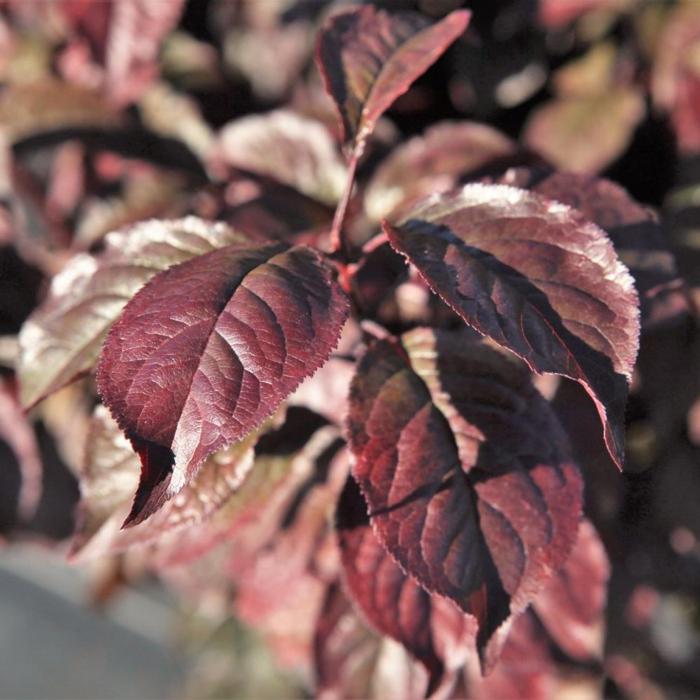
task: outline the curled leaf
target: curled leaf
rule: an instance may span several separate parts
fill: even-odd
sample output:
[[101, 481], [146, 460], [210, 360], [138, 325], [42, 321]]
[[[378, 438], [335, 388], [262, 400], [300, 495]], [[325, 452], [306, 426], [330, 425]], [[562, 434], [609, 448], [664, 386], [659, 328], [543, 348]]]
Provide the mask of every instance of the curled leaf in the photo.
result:
[[478, 646], [483, 649], [497, 628], [513, 613], [520, 613], [564, 562], [575, 540], [581, 505], [581, 478], [568, 453], [568, 442], [549, 405], [533, 387], [526, 369], [496, 350], [457, 333], [419, 329], [394, 340], [375, 342], [362, 359], [351, 388], [347, 433], [356, 461], [352, 471], [368, 504], [371, 523], [378, 538], [401, 567], [429, 591], [448, 597], [479, 622]]
[[278, 243], [256, 248], [225, 247], [200, 256], [158, 274], [131, 300], [107, 337], [96, 373], [101, 396], [142, 459], [142, 477], [128, 522], [132, 525], [150, 515], [194, 477], [204, 459], [213, 452], [245, 436], [271, 414], [294, 389], [325, 362], [336, 344], [347, 315], [347, 299], [332, 277], [331, 269], [318, 252], [306, 247]]
[[210, 224], [194, 217], [179, 220], [147, 221], [107, 235], [103, 252], [97, 255], [81, 254], [72, 259], [53, 280], [47, 297], [28, 319], [19, 334], [20, 358], [18, 371], [22, 404], [28, 409], [48, 395], [92, 369], [107, 331], [128, 301], [145, 282], [158, 272], [172, 265], [223, 246], [248, 242], [245, 237], [222, 224]]
[[501, 185], [469, 185], [454, 193], [430, 199], [398, 226], [383, 224], [393, 246], [415, 265], [430, 286], [466, 323], [525, 360], [533, 371], [557, 373], [579, 381], [593, 399], [602, 420], [607, 448], [618, 466], [622, 467], [624, 451], [624, 414], [628, 382], [637, 354], [639, 330], [638, 299], [631, 276], [618, 258], [606, 234], [571, 208], [525, 191]]
[[391, 14], [368, 5], [341, 12], [330, 17], [320, 32], [317, 48], [316, 59], [327, 91], [335, 101], [343, 124], [345, 142], [354, 141], [357, 148], [373, 130], [377, 120], [402, 93], [441, 56], [452, 42], [465, 31], [471, 14], [463, 10], [455, 11], [433, 25], [429, 19], [416, 13], [406, 12]]

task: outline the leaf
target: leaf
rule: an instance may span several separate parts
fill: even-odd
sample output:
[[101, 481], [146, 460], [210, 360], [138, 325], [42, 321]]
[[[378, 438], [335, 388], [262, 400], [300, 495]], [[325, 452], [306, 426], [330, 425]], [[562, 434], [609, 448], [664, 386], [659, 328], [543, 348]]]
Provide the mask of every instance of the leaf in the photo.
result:
[[332, 205], [340, 199], [347, 175], [346, 169], [329, 134], [321, 123], [285, 110], [278, 110], [265, 115], [252, 115], [234, 121], [223, 127], [220, 133], [216, 157], [237, 168], [270, 177], [299, 191], [321, 202]]
[[596, 173], [602, 170], [623, 153], [631, 140], [635, 129], [645, 115], [645, 105], [643, 95], [634, 88], [617, 87], [599, 95], [577, 98], [562, 98], [551, 101], [533, 111], [526, 124], [522, 138], [525, 144], [550, 161], [558, 168], [578, 172]]
[[377, 120], [402, 93], [441, 56], [451, 43], [465, 31], [471, 14], [463, 10], [453, 12], [440, 21], [433, 24], [425, 17], [415, 13], [405, 12], [390, 14], [368, 5], [343, 11], [330, 17], [320, 31], [316, 54], [317, 63], [326, 89], [336, 103], [343, 125], [345, 142], [353, 141], [357, 150], [373, 130]]
[[71, 556], [85, 559], [123, 551], [133, 546], [150, 544], [170, 532], [205, 521], [220, 509], [240, 487], [250, 472], [254, 458], [253, 449], [259, 433], [251, 433], [244, 439], [210, 456], [204, 463], [194, 479], [173, 499], [145, 522], [125, 530], [119, 529], [128, 513], [139, 482], [139, 458], [105, 407], [97, 406], [92, 419], [85, 460], [80, 479], [81, 499], [78, 509], [77, 525], [71, 546]]
[[429, 593], [405, 573], [388, 553], [373, 531], [367, 515], [367, 506], [354, 480], [349, 478], [338, 505], [337, 528], [343, 566], [343, 580], [350, 597], [359, 607], [367, 621], [382, 634], [387, 635], [399, 642], [426, 667], [430, 676], [428, 694], [432, 693], [439, 685], [446, 671], [454, 670], [462, 665], [476, 634], [475, 622], [449, 600]]
[[[375, 534], [402, 568], [429, 591], [449, 598], [479, 622], [478, 647], [482, 649], [509, 614], [522, 611], [565, 560], [575, 540], [581, 505], [581, 479], [570, 459], [567, 440], [548, 404], [532, 386], [527, 370], [513, 359], [460, 333], [419, 329], [403, 335], [400, 340], [386, 339], [374, 344], [361, 360], [351, 388], [347, 435], [356, 462], [352, 471], [366, 500]], [[497, 653], [498, 639], [487, 654], [491, 659]]]
[[593, 525], [587, 520], [583, 520], [580, 525], [576, 543], [563, 569], [558, 572], [533, 602], [533, 609], [557, 645], [571, 657], [581, 661], [601, 660], [603, 656], [605, 613], [610, 565], [603, 545]]
[[145, 282], [158, 272], [170, 266], [222, 246], [247, 242], [246, 238], [222, 224], [212, 225], [192, 217], [171, 221], [148, 221], [107, 235], [104, 252], [95, 256], [84, 254], [74, 257], [53, 280], [47, 297], [28, 319], [19, 334], [20, 358], [18, 373], [21, 390], [21, 401], [25, 408], [30, 408], [48, 395], [92, 369], [107, 331], [127, 302]]
[[347, 315], [347, 298], [331, 277], [331, 271], [318, 252], [306, 247], [276, 243], [257, 248], [223, 247], [161, 272], [133, 297], [107, 337], [97, 371], [98, 390], [142, 460], [142, 477], [127, 524], [135, 524], [155, 511], [194, 477], [202, 461], [211, 453], [241, 438], [260, 424], [306, 378], [324, 364], [336, 344]]
[[469, 185], [454, 193], [431, 199], [398, 226], [383, 224], [393, 246], [417, 267], [430, 286], [466, 323], [525, 360], [533, 371], [556, 373], [580, 381], [595, 403], [603, 423], [606, 446], [618, 466], [622, 468], [624, 449], [624, 414], [628, 381], [637, 353], [639, 331], [638, 300], [632, 279], [603, 231], [567, 207], [522, 190], [499, 185]]
[[365, 208], [369, 216], [375, 221], [388, 217], [396, 218], [407, 211], [420, 200], [431, 194], [448, 191], [456, 186], [460, 177], [483, 167], [493, 161], [500, 160], [515, 154], [515, 144], [504, 135], [489, 126], [466, 121], [462, 122], [441, 122], [429, 128], [424, 135], [413, 138], [397, 147], [379, 166], [367, 187], [364, 198]]
[[553, 173], [530, 184], [526, 183], [533, 175], [524, 169], [516, 169], [506, 173], [502, 181], [506, 184], [515, 184], [576, 209], [586, 218], [601, 227], [608, 233], [621, 260], [630, 270], [640, 297], [642, 326], [648, 327], [673, 317], [688, 309], [682, 288], [684, 283], [677, 270], [675, 259], [666, 238], [664, 226], [654, 212], [633, 200], [625, 190], [610, 180], [587, 175], [570, 173]]

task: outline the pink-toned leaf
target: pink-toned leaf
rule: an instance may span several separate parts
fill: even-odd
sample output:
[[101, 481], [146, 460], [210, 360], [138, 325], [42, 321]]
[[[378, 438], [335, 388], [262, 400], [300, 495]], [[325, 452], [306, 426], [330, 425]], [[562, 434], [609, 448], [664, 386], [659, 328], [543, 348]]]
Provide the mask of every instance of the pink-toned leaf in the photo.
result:
[[50, 394], [93, 368], [106, 333], [127, 302], [145, 282], [158, 272], [170, 266], [223, 246], [248, 243], [247, 238], [222, 224], [213, 225], [193, 217], [180, 220], [166, 221], [147, 221], [108, 235], [105, 241], [105, 250], [97, 255], [78, 254], [53, 280], [47, 297], [28, 319], [19, 335], [20, 359], [18, 371], [23, 406], [31, 407]]
[[245, 249], [232, 246], [207, 253], [158, 274], [131, 300], [107, 337], [96, 373], [101, 396], [141, 457], [143, 474], [128, 523], [133, 524], [150, 515], [194, 477], [202, 461], [213, 452], [243, 437], [258, 425], [306, 378], [324, 364], [337, 342], [347, 314], [347, 299], [333, 279], [331, 268], [314, 249], [280, 243]]
[[214, 156], [237, 168], [270, 177], [299, 191], [321, 202], [332, 205], [340, 199], [345, 185], [347, 170], [329, 133], [321, 123], [285, 110], [279, 110], [262, 116], [254, 115], [242, 118], [223, 126]]
[[78, 510], [77, 525], [71, 548], [72, 556], [84, 559], [123, 551], [133, 546], [150, 544], [166, 534], [207, 520], [223, 506], [240, 487], [253, 465], [254, 455], [253, 449], [260, 432], [253, 432], [240, 441], [208, 457], [195, 477], [180, 493], [146, 521], [123, 531], [121, 526], [129, 512], [139, 481], [140, 464], [138, 456], [105, 407], [98, 406], [93, 415], [82, 472], [80, 476], [81, 500]]
[[388, 216], [394, 219], [407, 211], [419, 201], [430, 194], [449, 191], [457, 185], [460, 177], [479, 169], [493, 161], [501, 160], [515, 153], [515, 144], [504, 135], [489, 126], [473, 122], [442, 122], [431, 127], [421, 136], [415, 137], [396, 148], [379, 166], [365, 190], [364, 203], [367, 214], [376, 222]]
[[645, 106], [643, 95], [634, 88], [619, 87], [598, 95], [588, 97], [556, 99], [535, 110], [526, 124], [523, 139], [527, 145], [559, 168], [579, 172], [595, 173], [601, 171], [624, 152], [630, 142], [635, 129], [644, 116]]
[[453, 12], [440, 21], [432, 24], [429, 19], [418, 14], [406, 12], [391, 14], [368, 5], [343, 11], [330, 17], [320, 32], [317, 48], [316, 59], [327, 91], [336, 103], [343, 125], [345, 142], [354, 141], [358, 147], [373, 130], [377, 120], [402, 93], [441, 56], [452, 42], [465, 31], [471, 14], [462, 10]]
[[34, 431], [22, 409], [15, 390], [9, 381], [0, 376], [0, 439], [7, 443], [15, 454], [20, 469], [21, 481], [17, 508], [19, 516], [26, 521], [33, 516], [38, 506], [42, 494], [43, 468], [39, 449]]
[[[374, 532], [395, 560], [426, 589], [449, 598], [479, 622], [478, 646], [483, 650], [496, 629], [513, 613], [520, 613], [564, 562], [575, 540], [581, 505], [581, 479], [569, 457], [567, 440], [548, 404], [533, 387], [527, 370], [517, 360], [460, 333], [419, 329], [396, 339], [377, 341], [362, 358], [351, 391], [347, 431], [356, 462], [352, 470], [366, 499]], [[487, 664], [493, 662], [499, 640], [487, 653]]]
[[533, 609], [557, 645], [571, 657], [581, 661], [601, 660], [603, 653], [605, 607], [607, 599], [607, 586], [610, 573], [610, 565], [603, 545], [592, 524], [587, 520], [583, 520], [580, 525], [576, 543], [564, 567], [554, 577], [533, 602]]
[[525, 360], [533, 371], [557, 373], [579, 381], [594, 400], [603, 423], [606, 446], [618, 466], [622, 467], [624, 451], [624, 413], [628, 383], [637, 353], [639, 330], [638, 299], [631, 276], [618, 258], [605, 233], [574, 210], [530, 192], [501, 185], [468, 185], [458, 192], [428, 200], [398, 226], [383, 224], [393, 246], [417, 267], [432, 289], [469, 325]]
[[404, 572], [384, 548], [373, 531], [367, 513], [367, 506], [354, 480], [349, 478], [339, 503], [337, 517], [337, 528], [343, 566], [343, 580], [352, 600], [357, 604], [368, 622], [382, 634], [387, 635], [399, 642], [417, 659], [423, 663], [430, 675], [429, 693], [435, 690], [443, 679], [443, 673], [460, 667], [471, 649], [477, 632], [475, 621], [447, 599], [429, 593]]
[[678, 273], [675, 260], [665, 236], [663, 226], [654, 212], [634, 201], [623, 188], [609, 180], [593, 176], [570, 173], [554, 173], [529, 184], [533, 174], [525, 170], [516, 169], [506, 173], [502, 181], [506, 184], [521, 186], [572, 207], [581, 212], [585, 218], [595, 223], [608, 233], [621, 260], [626, 264], [634, 278], [641, 304], [641, 318], [643, 326], [650, 326], [679, 314], [688, 309], [683, 289], [683, 282]]
[[559, 28], [587, 13], [597, 11], [620, 11], [634, 3], [629, 0], [539, 0], [539, 19], [546, 27]]

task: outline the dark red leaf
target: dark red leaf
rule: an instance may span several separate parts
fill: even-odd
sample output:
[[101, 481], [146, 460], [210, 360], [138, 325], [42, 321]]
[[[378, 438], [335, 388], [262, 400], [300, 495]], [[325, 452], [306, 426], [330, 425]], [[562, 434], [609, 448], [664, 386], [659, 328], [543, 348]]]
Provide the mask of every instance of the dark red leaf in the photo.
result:
[[398, 226], [383, 224], [393, 246], [417, 267], [432, 289], [472, 327], [525, 360], [533, 371], [557, 373], [579, 381], [594, 400], [603, 423], [606, 445], [617, 466], [622, 467], [624, 451], [624, 414], [628, 381], [636, 358], [639, 332], [638, 298], [630, 274], [618, 259], [606, 234], [570, 208], [526, 191], [500, 185], [468, 185], [458, 192], [430, 199]]
[[80, 254], [73, 258], [53, 280], [47, 297], [26, 321], [19, 335], [20, 349], [19, 374], [22, 404], [28, 408], [93, 368], [108, 329], [130, 299], [143, 284], [158, 272], [176, 264], [223, 246], [251, 244], [247, 237], [222, 224], [210, 224], [192, 216], [181, 220], [147, 221], [109, 234], [106, 238], [104, 251], [97, 255]]
[[479, 622], [478, 644], [481, 650], [508, 615], [522, 611], [565, 560], [575, 540], [581, 505], [581, 481], [577, 468], [570, 461], [567, 441], [549, 405], [533, 387], [527, 370], [516, 360], [461, 333], [419, 329], [394, 340], [383, 340], [373, 345], [361, 360], [351, 390], [347, 429], [350, 446], [357, 460], [352, 470], [367, 501], [375, 533], [395, 560], [426, 589], [451, 599]]
[[473, 620], [447, 599], [429, 593], [404, 572], [389, 554], [374, 534], [367, 513], [367, 506], [354, 480], [349, 478], [338, 505], [337, 526], [343, 566], [343, 576], [346, 588], [368, 621], [381, 633], [398, 641], [416, 658], [424, 664], [430, 675], [429, 692], [437, 687], [446, 671], [455, 670], [463, 664], [467, 654], [472, 648], [477, 629]]
[[529, 184], [534, 174], [524, 169], [513, 169], [502, 178], [504, 183], [528, 188], [540, 194], [577, 209], [589, 220], [595, 223], [608, 233], [618, 254], [633, 275], [640, 298], [642, 325], [649, 326], [665, 320], [687, 310], [687, 303], [682, 289], [683, 282], [678, 273], [675, 260], [668, 244], [662, 224], [652, 210], [641, 205], [631, 198], [623, 188], [609, 180], [593, 176], [570, 173], [554, 173]]
[[316, 58], [326, 89], [337, 105], [343, 125], [345, 141], [354, 141], [358, 147], [373, 130], [376, 122], [385, 110], [429, 67], [466, 28], [470, 17], [469, 11], [455, 11], [433, 25], [428, 18], [415, 13], [406, 12], [390, 14], [366, 5], [341, 12], [331, 17], [321, 30], [317, 46]]
[[256, 248], [226, 247], [198, 257], [159, 273], [130, 302], [106, 339], [97, 372], [98, 386], [103, 399], [142, 459], [142, 477], [128, 524], [136, 523], [155, 511], [191, 479], [207, 455], [243, 437], [262, 422], [306, 378], [325, 362], [338, 340], [347, 312], [347, 301], [320, 255], [309, 248], [279, 243]]

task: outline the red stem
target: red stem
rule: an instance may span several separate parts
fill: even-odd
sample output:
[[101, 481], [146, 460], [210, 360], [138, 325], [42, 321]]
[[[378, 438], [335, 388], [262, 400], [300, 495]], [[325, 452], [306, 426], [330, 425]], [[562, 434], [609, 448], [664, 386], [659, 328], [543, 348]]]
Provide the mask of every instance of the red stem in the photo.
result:
[[348, 177], [344, 193], [336, 209], [330, 234], [331, 242], [330, 254], [339, 253], [344, 257], [347, 251], [342, 233], [343, 227], [352, 193], [358, 163], [362, 150], [359, 146], [354, 149], [349, 165]]

